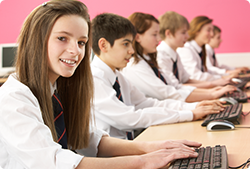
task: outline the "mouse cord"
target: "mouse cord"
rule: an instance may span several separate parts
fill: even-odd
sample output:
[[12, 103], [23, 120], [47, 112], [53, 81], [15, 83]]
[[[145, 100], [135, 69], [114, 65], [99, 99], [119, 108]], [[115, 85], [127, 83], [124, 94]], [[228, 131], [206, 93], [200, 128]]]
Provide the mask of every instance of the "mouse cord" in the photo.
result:
[[250, 165], [247, 163], [250, 163], [250, 157], [246, 162], [239, 166], [235, 167], [230, 167], [229, 165], [229, 168], [233, 169], [237, 169], [242, 167], [242, 169], [244, 169], [245, 168], [247, 164]]

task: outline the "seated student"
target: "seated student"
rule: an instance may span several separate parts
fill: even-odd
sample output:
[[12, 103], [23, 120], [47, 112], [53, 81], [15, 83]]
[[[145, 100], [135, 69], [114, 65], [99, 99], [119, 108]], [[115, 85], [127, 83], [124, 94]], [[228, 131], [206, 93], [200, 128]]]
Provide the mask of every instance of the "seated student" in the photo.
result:
[[206, 44], [207, 60], [206, 59], [208, 72], [212, 73], [213, 74], [225, 75], [226, 74], [235, 74], [237, 75], [242, 72], [244, 73], [245, 71], [249, 70], [248, 68], [244, 67], [235, 68], [227, 66], [228, 65], [222, 65], [224, 64], [219, 65], [216, 58], [215, 54], [214, 49], [219, 47], [222, 40], [221, 37], [221, 29], [218, 27], [214, 25], [213, 34], [213, 35], [208, 44]]
[[[223, 86], [231, 81], [222, 78], [222, 79], [211, 81], [202, 81], [191, 79], [189, 74], [185, 70], [178, 54], [176, 51], [178, 47], [183, 47], [187, 40], [189, 36], [187, 32], [189, 28], [189, 23], [185, 17], [177, 13], [172, 11], [168, 11], [159, 17], [160, 27], [160, 31], [159, 31], [162, 41], [157, 47], [157, 62], [163, 73], [163, 76], [167, 79], [169, 79], [168, 84], [176, 87], [177, 89], [183, 87], [183, 85], [189, 85], [194, 86], [200, 88], [210, 88], [219, 86]], [[218, 89], [222, 87], [218, 87], [216, 88]]]
[[[0, 168], [7, 169], [24, 169], [31, 168], [44, 169], [48, 168], [55, 169], [62, 169], [87, 168], [92, 169], [109, 168], [159, 168], [163, 167], [171, 161], [180, 158], [195, 157], [198, 155], [194, 151], [193, 146], [197, 147], [202, 144], [186, 140], [176, 141], [144, 142], [134, 142], [112, 138], [107, 136], [104, 132], [97, 130], [89, 131], [91, 104], [93, 93], [93, 88], [92, 77], [89, 63], [90, 53], [90, 44], [88, 39], [91, 38], [90, 29], [90, 22], [86, 6], [79, 1], [65, 0], [57, 0], [48, 2], [36, 8], [27, 18], [24, 24], [19, 37], [19, 41], [16, 65], [17, 74], [12, 74], [0, 89], [0, 103], [1, 107], [0, 112]], [[106, 156], [115, 158], [100, 158], [84, 157], [85, 154], [91, 155]], [[77, 154], [70, 150], [75, 150], [83, 155]], [[59, 101], [58, 93], [62, 101]], [[55, 88], [57, 92], [53, 95]]]
[[[129, 16], [129, 19], [135, 27], [137, 34], [133, 46], [135, 50], [135, 53], [128, 64], [127, 67], [122, 70], [123, 75], [135, 86], [148, 97], [156, 98], [160, 100], [169, 99], [176, 99], [188, 102], [192, 102], [218, 98], [227, 92], [235, 90], [235, 87], [225, 87], [222, 89], [195, 89], [195, 87], [187, 86], [182, 86], [176, 89], [175, 86], [169, 85], [169, 81], [167, 76], [160, 72], [161, 70], [156, 61], [157, 57], [156, 48], [159, 43], [160, 39], [159, 34], [159, 22], [154, 16], [149, 14], [141, 13], [136, 12]], [[158, 76], [161, 75], [162, 77]]]
[[222, 78], [222, 76], [220, 75], [214, 75], [210, 73], [207, 72], [206, 59], [206, 51], [205, 46], [210, 40], [213, 35], [213, 27], [212, 20], [205, 16], [196, 16], [190, 23], [190, 28], [188, 31], [189, 35], [188, 42], [185, 43], [184, 47], [180, 48], [177, 49], [177, 53], [179, 54], [180, 58], [185, 69], [190, 76], [190, 79], [192, 79], [204, 81], [210, 81]]
[[152, 125], [172, 123], [195, 120], [199, 119], [211, 113], [218, 112], [222, 109], [220, 102], [216, 101], [206, 101], [199, 103], [186, 103], [174, 100], [170, 100], [159, 101], [156, 99], [148, 98], [135, 87], [129, 83], [125, 77], [117, 70], [126, 66], [134, 52], [132, 44], [136, 32], [131, 22], [127, 18], [113, 14], [105, 13], [96, 16], [92, 21], [92, 31], [93, 37], [92, 46], [93, 50], [96, 55], [91, 63], [91, 68], [94, 79], [94, 108], [97, 127], [106, 131], [112, 136], [125, 139], [127, 130], [131, 130], [145, 128]]

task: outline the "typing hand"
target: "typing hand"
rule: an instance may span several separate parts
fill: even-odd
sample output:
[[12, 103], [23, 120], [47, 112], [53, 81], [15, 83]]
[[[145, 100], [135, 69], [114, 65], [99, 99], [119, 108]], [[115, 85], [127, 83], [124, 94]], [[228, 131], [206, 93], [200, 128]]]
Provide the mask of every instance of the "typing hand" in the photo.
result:
[[153, 152], [143, 155], [141, 155], [141, 162], [145, 165], [141, 168], [145, 169], [160, 168], [164, 167], [174, 160], [184, 158], [193, 157], [197, 157], [198, 155], [199, 154], [195, 152], [194, 149], [177, 148], [172, 148], [174, 149], [163, 149]]
[[201, 119], [207, 115], [210, 114], [221, 113], [219, 112], [224, 110], [224, 106], [223, 106], [221, 101], [213, 100], [211, 101], [203, 101], [199, 103], [196, 107], [196, 109], [192, 110], [193, 114], [193, 120], [196, 120]]
[[228, 93], [232, 93], [233, 91], [237, 90], [237, 87], [230, 85], [226, 85], [228, 86], [221, 87], [221, 86], [210, 89], [214, 99], [219, 98]]
[[162, 141], [155, 141], [139, 143], [143, 146], [144, 152], [148, 153], [151, 152], [162, 149], [171, 149], [178, 148], [187, 149], [192, 151], [194, 149], [190, 147], [194, 147], [197, 148], [201, 146], [201, 143], [196, 142], [187, 140], [166, 140]]

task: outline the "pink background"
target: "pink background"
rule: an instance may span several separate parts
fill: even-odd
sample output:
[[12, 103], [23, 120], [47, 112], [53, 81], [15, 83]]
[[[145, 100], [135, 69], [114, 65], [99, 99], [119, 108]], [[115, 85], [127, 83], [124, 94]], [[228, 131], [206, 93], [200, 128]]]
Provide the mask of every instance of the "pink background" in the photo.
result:
[[[157, 17], [166, 11], [171, 10], [175, 11], [187, 17], [189, 21], [197, 15], [205, 15], [213, 19], [215, 24], [219, 26], [222, 30], [222, 35], [223, 41], [220, 47], [216, 52], [221, 53], [227, 53], [250, 52], [250, 42], [249, 44], [250, 36], [250, 3], [246, 0], [152, 0], [154, 1], [146, 0], [127, 0], [123, 1], [117, 0], [80, 0], [88, 6], [91, 19], [100, 13], [107, 12], [115, 13], [127, 17], [134, 12], [144, 12], [152, 14]], [[0, 5], [0, 43], [15, 43], [19, 33], [22, 24], [26, 16], [37, 6], [47, 1], [43, 0], [4, 0]]]

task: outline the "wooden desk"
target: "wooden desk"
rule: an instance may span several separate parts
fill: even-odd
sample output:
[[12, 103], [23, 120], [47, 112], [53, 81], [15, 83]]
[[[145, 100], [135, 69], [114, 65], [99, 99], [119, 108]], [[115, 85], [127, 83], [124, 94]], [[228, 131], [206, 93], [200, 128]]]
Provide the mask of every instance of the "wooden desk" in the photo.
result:
[[7, 79], [8, 78], [0, 78], [0, 84], [3, 84]]
[[[250, 129], [245, 128], [236, 128], [238, 126], [250, 127], [250, 113], [247, 117], [242, 117], [241, 121], [241, 125], [237, 125], [235, 130], [217, 131], [212, 131], [210, 132], [205, 129], [207, 128], [201, 126], [202, 121], [188, 122], [172, 124], [165, 125], [153, 126], [148, 128], [135, 139], [135, 141], [151, 141], [171, 139], [175, 140], [184, 139], [196, 141], [202, 143], [202, 146], [226, 145], [228, 156], [229, 167], [235, 167], [240, 165], [247, 161], [248, 158], [250, 158]], [[244, 103], [243, 106], [243, 112], [247, 112], [250, 111], [250, 103]]]

